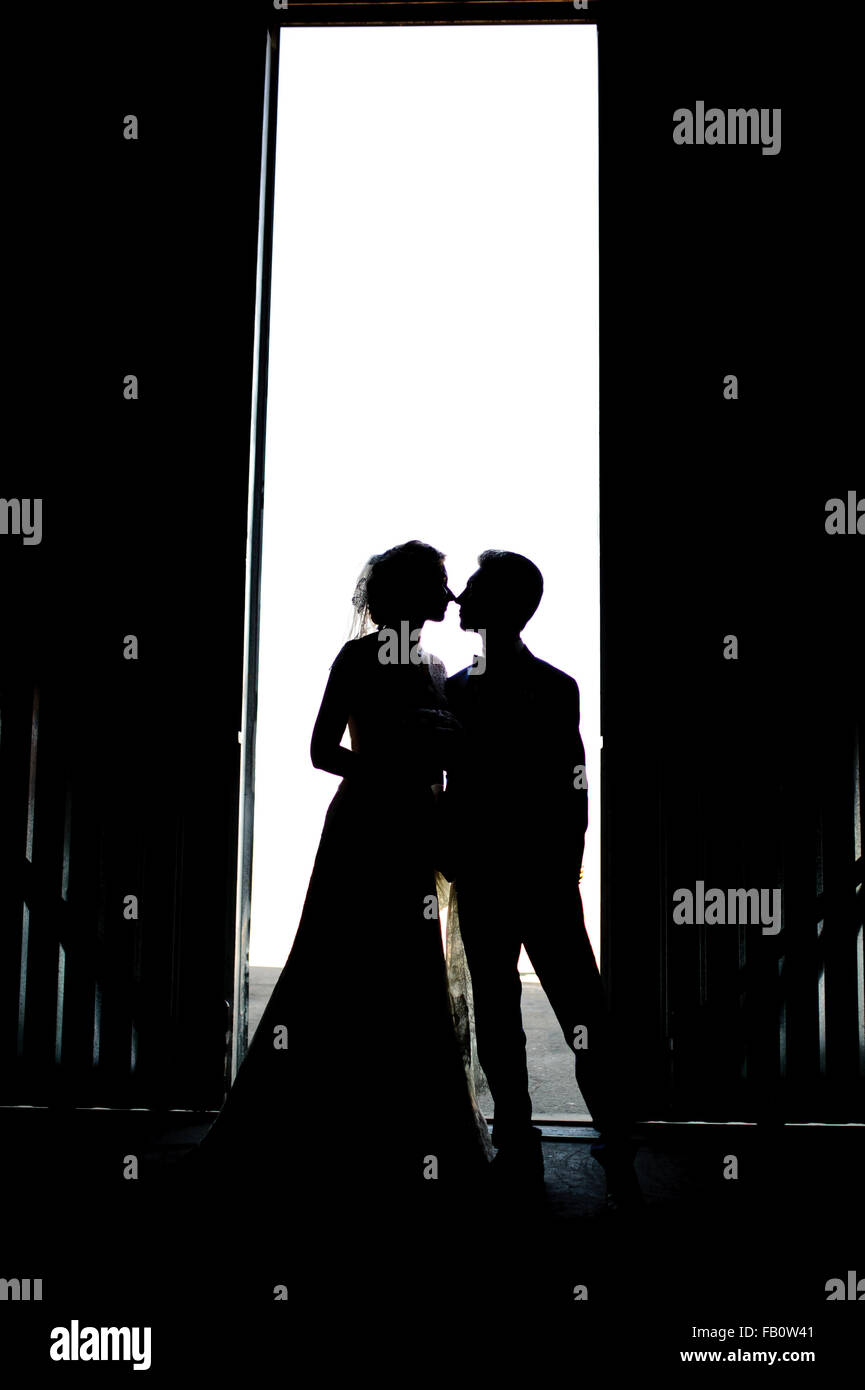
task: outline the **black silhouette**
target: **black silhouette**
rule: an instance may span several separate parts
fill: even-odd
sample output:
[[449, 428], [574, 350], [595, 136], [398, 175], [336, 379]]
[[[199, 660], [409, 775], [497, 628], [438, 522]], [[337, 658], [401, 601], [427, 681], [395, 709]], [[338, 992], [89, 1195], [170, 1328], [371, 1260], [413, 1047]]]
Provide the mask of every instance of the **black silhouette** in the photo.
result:
[[[253, 1185], [277, 1183], [285, 1192], [327, 1194], [328, 1205], [370, 1209], [378, 1197], [392, 1209], [399, 1199], [427, 1191], [465, 1189], [488, 1165], [488, 1137], [473, 1097], [454, 1029], [440, 935], [434, 845], [436, 790], [441, 788], [454, 722], [446, 707], [444, 666], [418, 646], [424, 620], [441, 621], [451, 597], [441, 553], [416, 541], [372, 558], [361, 577], [354, 597], [358, 635], [344, 645], [333, 664], [311, 740], [312, 762], [343, 779], [329, 807], [296, 939], [220, 1116], [201, 1147], [201, 1171], [238, 1167]], [[330, 1117], [332, 1138], [314, 1148], [309, 1136], [322, 1115]], [[339, 745], [348, 725], [351, 750]], [[370, 618], [380, 631], [366, 632]]]
[[448, 700], [465, 732], [465, 750], [450, 775], [442, 809], [446, 826], [444, 871], [455, 883], [460, 927], [472, 980], [478, 1053], [495, 1102], [493, 1143], [499, 1150], [494, 1166], [497, 1172], [542, 1180], [540, 1133], [533, 1125], [520, 1005], [519, 952], [523, 943], [575, 1056], [575, 1075], [602, 1139], [591, 1152], [606, 1167], [610, 1201], [639, 1200], [631, 1163], [628, 1105], [600, 977], [585, 929], [579, 883], [588, 812], [578, 686], [571, 677], [532, 655], [519, 636], [540, 602], [544, 584], [539, 570], [525, 557], [509, 552], [486, 551], [459, 598], [461, 627], [484, 632], [484, 661], [447, 681]]

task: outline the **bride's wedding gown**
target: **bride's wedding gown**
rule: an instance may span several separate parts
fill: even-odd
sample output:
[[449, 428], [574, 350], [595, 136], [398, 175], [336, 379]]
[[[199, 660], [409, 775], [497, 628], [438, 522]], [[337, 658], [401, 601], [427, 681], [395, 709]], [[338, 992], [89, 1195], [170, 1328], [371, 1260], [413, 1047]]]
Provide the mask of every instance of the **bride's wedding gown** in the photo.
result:
[[[333, 666], [348, 704], [351, 745], [364, 772], [343, 778], [328, 809], [296, 938], [221, 1114], [200, 1149], [205, 1170], [230, 1172], [264, 1201], [275, 1192], [296, 1211], [309, 1196], [384, 1204], [390, 1214], [407, 1204], [428, 1202], [433, 1191], [467, 1191], [487, 1165], [490, 1148], [456, 1036], [441, 941], [437, 894], [433, 784], [441, 783], [447, 720], [443, 665], [429, 656], [420, 664], [383, 663], [377, 633], [346, 643]], [[286, 874], [302, 871], [288, 845], [285, 857]]]

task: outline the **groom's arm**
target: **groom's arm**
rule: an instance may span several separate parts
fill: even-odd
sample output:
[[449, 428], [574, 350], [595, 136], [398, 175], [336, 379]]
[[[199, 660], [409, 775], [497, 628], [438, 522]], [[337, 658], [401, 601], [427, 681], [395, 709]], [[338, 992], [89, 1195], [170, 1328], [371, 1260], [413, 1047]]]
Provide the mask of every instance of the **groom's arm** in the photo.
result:
[[588, 821], [588, 798], [585, 751], [580, 731], [580, 699], [576, 681], [563, 673], [557, 673], [558, 678], [549, 685], [543, 703], [540, 756], [544, 769], [539, 769], [538, 808], [546, 828], [550, 850], [559, 864], [580, 870]]
[[579, 690], [575, 681], [571, 681], [572, 689], [568, 696], [570, 750], [568, 758], [568, 773], [570, 780], [569, 794], [572, 800], [572, 832], [579, 851], [579, 858], [581, 863], [588, 820], [588, 798], [585, 751], [580, 729], [580, 705]]

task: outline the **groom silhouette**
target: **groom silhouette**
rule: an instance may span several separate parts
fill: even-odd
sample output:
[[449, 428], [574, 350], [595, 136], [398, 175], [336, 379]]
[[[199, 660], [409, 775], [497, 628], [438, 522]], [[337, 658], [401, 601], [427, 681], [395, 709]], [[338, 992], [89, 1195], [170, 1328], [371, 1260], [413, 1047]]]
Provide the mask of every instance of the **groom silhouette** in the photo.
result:
[[637, 1205], [640, 1201], [628, 1138], [630, 1119], [601, 981], [585, 928], [579, 882], [588, 813], [584, 750], [579, 728], [579, 691], [574, 679], [533, 655], [519, 637], [544, 593], [541, 572], [528, 558], [512, 552], [485, 550], [458, 601], [461, 627], [484, 634], [484, 660], [452, 677], [446, 685], [449, 704], [465, 733], [462, 753], [449, 773], [444, 802], [448, 863], [443, 867], [455, 884], [460, 929], [472, 982], [478, 1054], [494, 1100], [494, 1171], [508, 1184], [541, 1188], [544, 1174], [540, 1130], [532, 1126], [518, 959], [523, 944], [574, 1055], [576, 1079], [601, 1137], [591, 1152], [606, 1170], [609, 1205]]

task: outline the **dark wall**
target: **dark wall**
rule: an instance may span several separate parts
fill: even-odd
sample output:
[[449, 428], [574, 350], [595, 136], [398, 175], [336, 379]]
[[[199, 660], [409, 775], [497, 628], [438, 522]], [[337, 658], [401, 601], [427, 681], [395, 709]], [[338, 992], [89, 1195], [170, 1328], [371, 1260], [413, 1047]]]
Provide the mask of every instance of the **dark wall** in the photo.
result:
[[[198, 15], [168, 4], [142, 11], [96, 12], [43, 34], [33, 81], [52, 94], [38, 142], [45, 163], [19, 204], [30, 278], [20, 286], [28, 355], [26, 444], [4, 476], [4, 496], [43, 497], [43, 543], [29, 548], [4, 536], [3, 742], [4, 848], [11, 862], [4, 883], [3, 1060], [14, 1058], [18, 985], [16, 898], [23, 870], [30, 712], [35, 682], [41, 700], [34, 856], [31, 879], [30, 980], [24, 1062], [6, 1069], [6, 1094], [33, 1100], [62, 1094], [82, 1103], [221, 1104], [233, 929], [237, 786], [241, 716], [246, 517], [265, 29], [260, 10], [219, 4]], [[53, 1070], [57, 934], [68, 945], [62, 1079]], [[68, 902], [61, 904], [63, 810], [67, 786], [72, 790]], [[91, 1069], [97, 979], [105, 979], [100, 1066]], [[124, 921], [123, 898], [139, 896], [139, 920]], [[124, 116], [138, 117], [139, 139], [124, 140]], [[123, 399], [127, 373], [138, 376], [138, 400]], [[123, 659], [126, 635], [139, 639], [138, 660]], [[135, 1070], [130, 1065], [133, 1024], [138, 1034]]]
[[[843, 415], [854, 384], [843, 327], [854, 229], [843, 162], [851, 119], [843, 39], [788, 6], [719, 7], [654, 10], [620, 3], [601, 13], [601, 405], [604, 734], [604, 964], [615, 1007], [628, 1030], [647, 1114], [847, 1117], [861, 1104], [857, 1034], [852, 790], [862, 538], [826, 536], [824, 502], [856, 485]], [[3, 820], [2, 1099], [219, 1106], [224, 1088], [225, 999], [231, 999], [247, 485], [265, 27], [273, 7], [226, 2], [198, 11], [167, 4], [107, 14], [91, 9], [50, 28], [28, 22], [10, 47], [20, 71], [9, 172], [12, 288], [18, 298], [2, 495], [44, 498], [44, 539], [38, 548], [0, 537], [4, 589], [0, 798]], [[785, 884], [785, 930], [674, 927], [670, 893], [700, 878], [723, 887]], [[783, 108], [782, 151], [674, 146], [671, 113], [695, 103]], [[41, 699], [33, 859], [25, 859], [33, 685]], [[31, 958], [22, 1054], [18, 1052], [21, 899], [29, 902]], [[62, 1069], [55, 1068], [58, 942], [66, 944]], [[92, 1068], [96, 980], [104, 979], [99, 1066]], [[139, 920], [123, 919], [124, 894], [139, 895]], [[722, 399], [725, 374], [738, 375], [739, 400]], [[139, 117], [139, 140], [123, 140], [125, 115]], [[138, 376], [139, 400], [122, 399], [126, 374]], [[738, 661], [722, 659], [725, 635], [738, 636]], [[138, 636], [139, 660], [123, 660], [125, 635]], [[824, 968], [825, 1010], [818, 1016], [818, 974]], [[560, 19], [572, 6], [533, 7]]]

